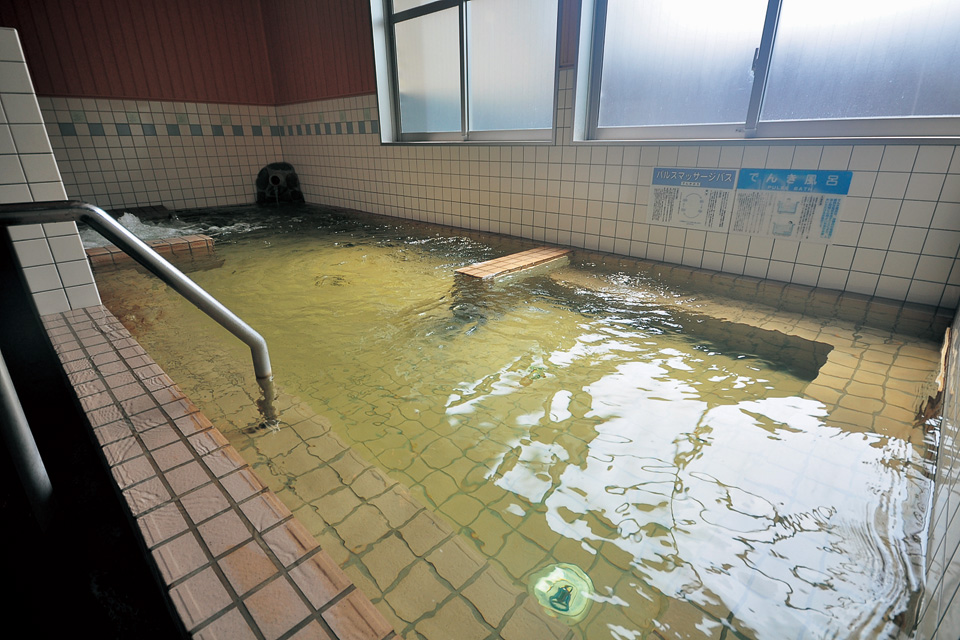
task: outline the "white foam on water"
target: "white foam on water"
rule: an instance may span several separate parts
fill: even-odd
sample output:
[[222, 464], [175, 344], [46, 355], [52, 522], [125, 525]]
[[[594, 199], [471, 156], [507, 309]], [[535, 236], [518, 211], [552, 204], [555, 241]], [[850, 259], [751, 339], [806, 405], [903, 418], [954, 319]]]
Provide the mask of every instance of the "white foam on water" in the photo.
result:
[[[186, 224], [177, 219], [173, 219], [162, 223], [145, 222], [132, 213], [126, 212], [117, 219], [119, 223], [141, 240], [146, 241], [157, 240], [194, 234], [203, 234], [218, 237], [234, 233], [244, 233], [265, 227], [266, 223], [262, 224], [246, 222], [220, 226], [207, 224]], [[84, 249], [105, 246], [111, 243], [96, 231], [89, 228], [81, 228], [80, 234]]]

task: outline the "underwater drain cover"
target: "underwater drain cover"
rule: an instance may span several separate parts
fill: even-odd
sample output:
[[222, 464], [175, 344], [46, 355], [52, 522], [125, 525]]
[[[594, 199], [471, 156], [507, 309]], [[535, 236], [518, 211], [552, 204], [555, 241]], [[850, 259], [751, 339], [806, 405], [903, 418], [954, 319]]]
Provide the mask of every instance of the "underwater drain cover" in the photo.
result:
[[589, 610], [593, 588], [592, 580], [578, 567], [564, 562], [545, 567], [533, 575], [530, 584], [531, 593], [547, 611], [547, 613], [569, 624], [575, 623], [581, 620]]

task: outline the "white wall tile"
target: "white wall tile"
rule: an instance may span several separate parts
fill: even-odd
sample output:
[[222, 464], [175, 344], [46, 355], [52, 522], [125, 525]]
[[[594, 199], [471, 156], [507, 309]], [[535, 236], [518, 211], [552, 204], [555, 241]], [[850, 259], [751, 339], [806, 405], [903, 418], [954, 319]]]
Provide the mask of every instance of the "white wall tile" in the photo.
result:
[[66, 200], [67, 196], [64, 188], [62, 182], [57, 181], [55, 182], [30, 183], [30, 190], [34, 200], [38, 202], [49, 201]]
[[759, 278], [766, 278], [770, 263], [770, 259], [766, 259], [747, 257], [744, 266], [743, 274], [746, 275]]
[[897, 219], [897, 225], [900, 226], [928, 228], [931, 224], [936, 206], [934, 202], [904, 200], [901, 206], [899, 215]]
[[94, 280], [88, 261], [86, 259], [74, 261], [61, 262], [56, 265], [61, 280], [64, 287], [73, 287], [86, 284], [94, 284]]
[[52, 150], [43, 124], [11, 124], [9, 126], [18, 153], [23, 154], [48, 153]]
[[914, 278], [920, 280], [944, 283], [947, 279], [953, 266], [954, 262], [953, 257], [921, 256], [918, 262]]
[[73, 287], [68, 287], [65, 289], [68, 300], [72, 309], [77, 309], [102, 304], [96, 286], [92, 284], [87, 284]]
[[867, 273], [856, 271], [851, 271], [848, 277], [847, 284], [847, 290], [856, 293], [867, 295], [874, 295], [879, 277], [876, 273]]
[[878, 176], [877, 172], [867, 171], [855, 171], [852, 176], [850, 187], [848, 192], [848, 196], [871, 197]]
[[841, 209], [839, 218], [841, 222], [863, 222], [866, 216], [867, 209], [870, 203], [869, 197], [847, 197], [844, 202]]
[[818, 266], [822, 265], [826, 250], [826, 246], [824, 245], [809, 243], [801, 243], [797, 256], [797, 263], [807, 265], [813, 265]]
[[14, 249], [21, 267], [28, 267], [53, 263], [53, 257], [45, 239], [34, 239], [14, 242]]
[[789, 282], [791, 281], [793, 272], [795, 265], [793, 262], [785, 262], [774, 260], [772, 260], [768, 268], [767, 277], [778, 281]]
[[23, 184], [5, 185], [0, 185], [0, 203], [12, 203], [29, 202], [33, 200], [28, 185], [24, 182]]
[[722, 267], [722, 271], [733, 274], [742, 275], [746, 260], [745, 256], [733, 255], [728, 253], [724, 257]]
[[940, 202], [936, 204], [933, 217], [930, 223], [931, 229], [956, 230], [960, 229], [960, 203], [944, 202]]
[[[840, 269], [849, 271], [852, 266], [855, 250], [853, 247], [841, 246], [834, 245], [826, 248], [822, 267], [834, 269]], [[774, 256], [780, 257], [780, 252], [776, 251]]]
[[0, 154], [16, 154], [17, 152], [9, 125], [3, 123], [0, 127]]
[[751, 146], [743, 148], [743, 168], [764, 168], [767, 162], [768, 146]]
[[918, 254], [902, 253], [892, 251], [887, 253], [883, 263], [881, 271], [882, 275], [909, 279], [913, 277], [915, 271], [920, 257]]
[[895, 228], [890, 244], [890, 249], [894, 251], [905, 252], [919, 254], [922, 250], [927, 234], [927, 230], [923, 228], [899, 226]]
[[701, 267], [703, 258], [703, 251], [689, 248], [684, 248], [682, 252], [682, 260], [681, 264], [698, 269]]
[[858, 246], [885, 250], [889, 247], [894, 227], [890, 224], [880, 224], [864, 223], [861, 233]]
[[66, 222], [44, 223], [42, 227], [43, 233], [48, 237], [70, 235], [78, 233], [77, 224], [71, 220]]
[[854, 147], [848, 170], [859, 171], [879, 171], [884, 150], [884, 146], [874, 145], [858, 145]]
[[27, 179], [30, 183], [58, 181], [60, 177], [53, 154], [34, 154], [30, 155], [20, 155], [20, 161]]
[[868, 204], [865, 220], [866, 223], [892, 225], [897, 222], [902, 202], [901, 200], [884, 199], [875, 197]]
[[937, 173], [946, 173], [954, 153], [954, 147], [949, 145], [924, 145], [919, 148], [917, 157], [914, 166], [914, 172]]
[[910, 288], [911, 282], [910, 278], [902, 278], [885, 275], [881, 275], [878, 281], [875, 295], [882, 297], [894, 299], [904, 299], [908, 293]]
[[694, 146], [685, 146], [678, 149], [677, 167], [694, 167], [698, 166], [698, 156], [699, 148]]
[[794, 268], [791, 281], [795, 283], [810, 286], [816, 286], [822, 269], [818, 266], [811, 265], [797, 264]]
[[843, 145], [830, 145], [824, 147], [821, 155], [819, 167], [820, 170], [847, 170], [849, 165], [853, 150], [853, 146]]
[[820, 274], [817, 285], [816, 286], [830, 289], [843, 290], [846, 284], [846, 281], [849, 274], [849, 270], [841, 269], [822, 268]]
[[926, 282], [918, 280], [914, 280], [911, 285], [907, 297], [907, 301], [919, 304], [934, 305], [938, 305], [944, 289], [945, 285], [940, 283]]
[[853, 262], [852, 269], [857, 271], [878, 274], [880, 274], [886, 254], [886, 252], [878, 249], [858, 248], [855, 253]]
[[19, 225], [6, 227], [7, 228], [12, 241], [23, 240], [40, 238], [44, 237], [43, 227], [38, 224], [31, 224], [29, 225]]
[[749, 246], [750, 240], [750, 236], [738, 234], [730, 234], [726, 242], [725, 252], [729, 255], [742, 256], [746, 256]]
[[0, 28], [0, 61], [9, 61], [22, 62], [24, 58], [17, 34], [15, 30], [10, 28]]
[[908, 186], [905, 193], [905, 198], [913, 200], [926, 200], [935, 201], [939, 199], [944, 182], [946, 176], [941, 174], [921, 173], [915, 173], [911, 175]]
[[701, 268], [716, 271], [722, 270], [724, 254], [718, 252], [704, 251], [701, 266]]
[[910, 177], [910, 173], [900, 172], [881, 172], [877, 173], [877, 178], [871, 195], [875, 198], [888, 198], [903, 199], [907, 186]]
[[6, 121], [11, 124], [42, 124], [43, 122], [36, 97], [31, 93], [10, 93], [0, 92], [0, 103], [2, 103], [3, 111]]
[[767, 154], [766, 168], [779, 169], [789, 169], [792, 164], [795, 151], [795, 147], [787, 145], [776, 145], [770, 147]]
[[46, 265], [24, 268], [23, 270], [28, 287], [31, 292], [37, 292], [63, 288], [59, 276], [56, 265]]
[[725, 168], [738, 168], [742, 166], [748, 166], [743, 164], [744, 148], [741, 146], [724, 146], [721, 148], [718, 166]]
[[22, 184], [27, 182], [18, 156], [14, 155], [0, 155], [0, 184]]
[[783, 261], [795, 262], [799, 251], [800, 243], [796, 241], [779, 238], [775, 240], [773, 247], [773, 259]]
[[796, 147], [792, 161], [792, 168], [800, 170], [815, 170], [819, 167], [823, 150], [823, 146], [813, 145], [802, 145]]
[[[940, 197], [941, 201], [952, 202], [960, 202], [960, 174], [950, 173], [945, 179], [942, 192]], [[954, 170], [952, 166], [951, 171]]]
[[70, 304], [63, 289], [58, 289], [37, 293], [33, 293], [32, 296], [35, 304], [40, 315], [47, 315], [53, 313], [59, 313], [70, 310]]
[[891, 171], [908, 172], [913, 170], [914, 165], [919, 149], [918, 145], [887, 145], [884, 149], [882, 161], [880, 165], [880, 171]]
[[78, 235], [72, 236], [58, 236], [47, 239], [54, 258], [59, 262], [66, 262], [85, 259], [86, 255]]
[[674, 146], [659, 147], [659, 153], [657, 162], [658, 166], [663, 166], [667, 167], [676, 166], [678, 162], [679, 148]]
[[720, 161], [721, 147], [715, 146], [701, 146], [699, 149], [698, 161], [696, 166], [706, 168], [712, 168], [720, 166]]
[[26, 64], [22, 62], [0, 61], [0, 78], [4, 78], [0, 87], [0, 92], [21, 93], [33, 93], [33, 88], [28, 73]]

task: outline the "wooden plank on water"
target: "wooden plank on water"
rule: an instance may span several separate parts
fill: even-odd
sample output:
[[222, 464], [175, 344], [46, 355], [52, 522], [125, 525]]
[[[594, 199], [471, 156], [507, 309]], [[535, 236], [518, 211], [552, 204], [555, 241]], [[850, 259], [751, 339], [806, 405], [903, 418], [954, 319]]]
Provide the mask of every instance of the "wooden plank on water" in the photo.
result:
[[543, 246], [502, 257], [474, 264], [457, 270], [456, 273], [480, 279], [492, 278], [497, 276], [522, 270], [564, 257], [571, 253], [573, 249], [557, 247]]

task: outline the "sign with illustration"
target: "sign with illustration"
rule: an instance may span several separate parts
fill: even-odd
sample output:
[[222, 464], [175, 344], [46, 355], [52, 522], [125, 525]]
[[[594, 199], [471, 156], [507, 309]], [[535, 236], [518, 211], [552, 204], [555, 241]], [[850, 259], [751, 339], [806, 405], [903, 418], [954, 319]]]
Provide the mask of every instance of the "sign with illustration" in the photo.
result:
[[852, 171], [838, 171], [774, 169], [744, 169], [739, 170], [736, 195], [729, 231], [757, 236], [829, 243], [833, 235], [843, 201], [849, 190], [852, 178]]
[[656, 167], [653, 173], [648, 210], [650, 223], [719, 231], [727, 230], [729, 222], [737, 173], [736, 169], [672, 168]]

